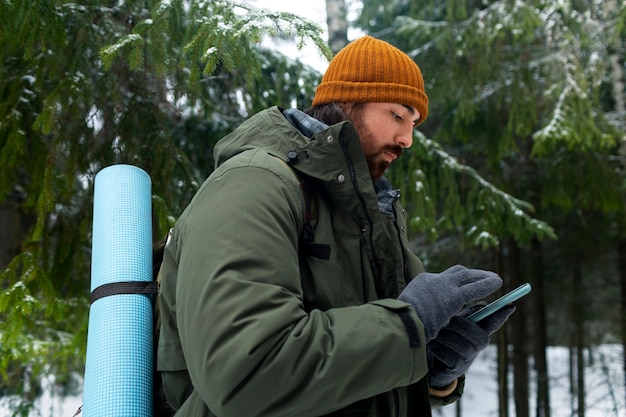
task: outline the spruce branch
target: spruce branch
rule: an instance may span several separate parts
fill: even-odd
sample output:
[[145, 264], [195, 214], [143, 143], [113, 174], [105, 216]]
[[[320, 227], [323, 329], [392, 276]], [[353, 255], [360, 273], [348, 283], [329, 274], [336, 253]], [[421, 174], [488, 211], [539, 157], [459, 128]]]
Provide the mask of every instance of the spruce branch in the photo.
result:
[[169, 67], [162, 62], [176, 63], [171, 67], [188, 71], [190, 79], [194, 82], [212, 74], [221, 63], [227, 70], [244, 70], [249, 77], [259, 76], [259, 61], [254, 45], [260, 42], [264, 36], [295, 38], [297, 47], [301, 48], [309, 41], [313, 42], [317, 50], [329, 60], [333, 55], [321, 34], [322, 30], [316, 23], [292, 13], [271, 11], [244, 3], [214, 0], [210, 1], [192, 3], [187, 11], [180, 2], [162, 2], [156, 6], [151, 18], [140, 21], [133, 29], [132, 33], [123, 36], [115, 42], [100, 49], [100, 55], [104, 68], [108, 71], [117, 59], [124, 59], [133, 70], [145, 70], [145, 52], [151, 53], [158, 69], [165, 72]]
[[535, 209], [532, 205], [501, 190], [485, 179], [473, 168], [459, 162], [457, 158], [445, 152], [441, 146], [434, 141], [418, 133], [414, 146], [421, 168], [413, 172], [414, 187], [408, 189], [415, 194], [418, 202], [415, 214], [410, 221], [412, 225], [422, 232], [427, 232], [432, 239], [447, 230], [461, 231], [471, 245], [486, 248], [499, 245], [499, 240], [502, 236], [511, 235], [522, 244], [527, 244], [532, 239], [557, 238], [554, 229], [546, 223], [531, 216]]

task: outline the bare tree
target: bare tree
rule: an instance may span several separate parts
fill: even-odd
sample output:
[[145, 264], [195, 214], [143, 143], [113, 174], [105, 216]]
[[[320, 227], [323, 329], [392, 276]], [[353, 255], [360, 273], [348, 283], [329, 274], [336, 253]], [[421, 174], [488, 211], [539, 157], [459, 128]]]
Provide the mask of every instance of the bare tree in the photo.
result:
[[[512, 352], [513, 376], [513, 394], [516, 413], [516, 417], [530, 417], [529, 404], [530, 393], [529, 390], [529, 335], [527, 322], [528, 316], [521, 314], [514, 314], [510, 320]], [[509, 282], [515, 286], [520, 285], [522, 281], [521, 273], [522, 269], [521, 264], [521, 250], [515, 241], [511, 240], [507, 257], [508, 273]]]
[[584, 332], [584, 296], [582, 288], [582, 273], [580, 265], [574, 260], [573, 279], [573, 291], [571, 305], [571, 316], [572, 330], [571, 335], [572, 339], [570, 343], [570, 388], [572, 395], [572, 410], [576, 410], [576, 417], [584, 417], [585, 413], [585, 382], [584, 365], [585, 361], [584, 356], [585, 343]]
[[619, 273], [621, 288], [622, 328], [622, 349], [624, 357], [623, 360], [622, 365], [624, 369], [624, 385], [626, 385], [626, 239], [622, 239], [618, 246], [619, 256]]
[[[626, 94], [624, 69], [624, 59], [618, 54], [614, 54], [610, 57], [611, 71], [612, 97], [615, 103], [615, 112], [617, 115], [626, 113]], [[626, 385], [626, 237], [622, 237], [618, 243], [618, 271], [620, 279], [621, 291], [621, 312], [622, 316], [621, 327], [621, 336], [623, 348], [623, 364], [624, 380]], [[618, 150], [618, 157], [626, 159], [626, 136], [622, 139], [622, 143]], [[626, 162], [622, 162], [622, 171], [626, 173]]]
[[347, 9], [345, 0], [326, 0], [327, 23], [328, 27], [328, 43], [331, 49], [335, 54], [345, 46], [348, 44], [347, 31], [348, 26], [347, 21]]
[[543, 248], [540, 241], [534, 240], [532, 244], [531, 251], [532, 260], [531, 265], [531, 272], [534, 279], [533, 285], [534, 289], [534, 302], [532, 311], [534, 312], [534, 349], [535, 369], [537, 373], [537, 387], [536, 391], [537, 395], [536, 414], [537, 417], [550, 417], [550, 403], [549, 388], [548, 367], [546, 353], [548, 345], [547, 334], [545, 282], [547, 278], [544, 275]]
[[[511, 360], [508, 347], [509, 343], [508, 331], [510, 331], [508, 327], [501, 331], [497, 332], [495, 338], [497, 346], [497, 371], [498, 393], [498, 401], [499, 417], [509, 417], [508, 397], [509, 389], [509, 382], [508, 374], [509, 364]], [[507, 272], [503, 267], [505, 265], [504, 258], [504, 251], [502, 246], [495, 251], [493, 258], [494, 271], [499, 272], [500, 276], [505, 276]]]
[[34, 217], [24, 212], [20, 207], [25, 197], [17, 193], [11, 193], [0, 206], [0, 222], [3, 232], [3, 239], [0, 239], [0, 271], [7, 267], [12, 259], [20, 252], [20, 248], [24, 237], [29, 229], [34, 223]]

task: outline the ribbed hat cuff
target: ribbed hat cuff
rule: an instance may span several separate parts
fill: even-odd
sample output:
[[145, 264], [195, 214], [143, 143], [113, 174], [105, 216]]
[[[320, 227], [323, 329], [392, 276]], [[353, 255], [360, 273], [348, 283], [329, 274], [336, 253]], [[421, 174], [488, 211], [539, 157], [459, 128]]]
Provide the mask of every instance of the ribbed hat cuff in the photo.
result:
[[403, 84], [368, 82], [332, 81], [326, 81], [318, 85], [312, 106], [335, 102], [389, 102], [412, 106], [420, 113], [420, 123], [426, 119], [428, 115], [428, 99], [425, 93], [421, 90], [417, 88]]

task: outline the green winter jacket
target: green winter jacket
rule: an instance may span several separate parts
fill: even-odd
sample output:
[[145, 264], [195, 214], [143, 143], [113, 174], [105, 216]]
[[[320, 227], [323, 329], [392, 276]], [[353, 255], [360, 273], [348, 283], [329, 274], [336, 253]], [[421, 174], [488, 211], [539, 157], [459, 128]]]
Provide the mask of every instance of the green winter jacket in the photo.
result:
[[[395, 299], [408, 280], [424, 270], [420, 260], [408, 250], [405, 212], [395, 200], [390, 214], [381, 213], [357, 133], [347, 121], [330, 127], [309, 138], [297, 130], [276, 106], [254, 116], [218, 143], [215, 149], [216, 167], [178, 220], [166, 248], [161, 273], [161, 330], [158, 348], [158, 369], [162, 372], [164, 393], [178, 416], [267, 417], [344, 416], [430, 416], [431, 405], [426, 380], [427, 369], [423, 327], [411, 306]], [[314, 230], [313, 246], [302, 237], [308, 222]], [[457, 399], [463, 384], [447, 399], [437, 399], [437, 405]]]

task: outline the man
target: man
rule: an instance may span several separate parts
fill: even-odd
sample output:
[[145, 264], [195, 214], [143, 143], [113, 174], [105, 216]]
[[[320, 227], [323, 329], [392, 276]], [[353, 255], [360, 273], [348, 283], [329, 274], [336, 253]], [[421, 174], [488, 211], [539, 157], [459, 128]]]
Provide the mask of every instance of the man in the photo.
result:
[[216, 171], [205, 182], [178, 221], [167, 245], [162, 270], [161, 294], [162, 324], [158, 350], [158, 368], [162, 372], [164, 393], [177, 416], [380, 416], [428, 416], [432, 406], [449, 403], [460, 397], [466, 368], [513, 311], [513, 306], [477, 324], [463, 318], [471, 310], [464, 307], [495, 292], [503, 283], [495, 273], [456, 266], [438, 274], [425, 273], [421, 262], [408, 248], [405, 211], [398, 205], [399, 194], [383, 176], [384, 170], [412, 144], [413, 129], [428, 116], [428, 102], [420, 69], [406, 54], [385, 42], [367, 36], [353, 42], [336, 55], [318, 87], [309, 114], [292, 109], [269, 108], [250, 118], [215, 146]]

